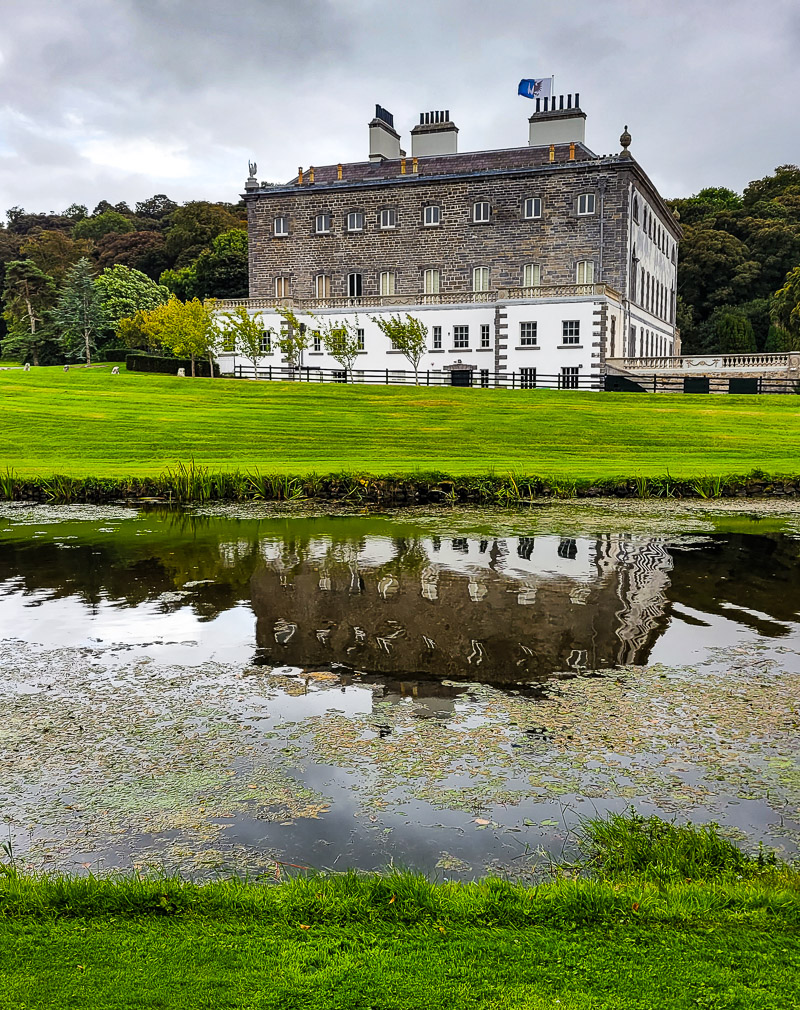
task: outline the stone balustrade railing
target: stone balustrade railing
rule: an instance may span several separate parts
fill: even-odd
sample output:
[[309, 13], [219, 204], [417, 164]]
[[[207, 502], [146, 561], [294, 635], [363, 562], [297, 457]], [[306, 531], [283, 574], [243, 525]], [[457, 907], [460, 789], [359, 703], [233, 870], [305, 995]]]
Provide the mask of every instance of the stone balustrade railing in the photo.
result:
[[800, 351], [787, 353], [767, 353], [634, 357], [610, 358], [605, 361], [610, 368], [625, 372], [638, 373], [665, 373], [744, 371], [781, 373], [800, 369]]
[[217, 300], [215, 307], [224, 311], [239, 307], [244, 307], [251, 310], [273, 310], [279, 308], [290, 308], [296, 311], [309, 311], [327, 309], [350, 309], [391, 308], [407, 306], [482, 304], [493, 304], [516, 300], [556, 299], [590, 297], [609, 297], [617, 301], [621, 300], [619, 294], [607, 285], [599, 284], [545, 285], [534, 287], [509, 287], [477, 292], [471, 291], [457, 291], [426, 294], [415, 293], [387, 295], [366, 295], [357, 297], [335, 296], [324, 298], [280, 298], [270, 297]]

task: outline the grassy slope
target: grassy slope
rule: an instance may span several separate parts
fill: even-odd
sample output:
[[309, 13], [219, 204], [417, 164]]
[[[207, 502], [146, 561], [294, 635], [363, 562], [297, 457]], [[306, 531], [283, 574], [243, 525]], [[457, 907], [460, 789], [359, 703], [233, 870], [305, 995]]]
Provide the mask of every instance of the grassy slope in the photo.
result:
[[157, 474], [180, 459], [191, 458], [214, 469], [244, 469], [296, 473], [360, 470], [381, 474], [436, 469], [453, 475], [515, 470], [562, 478], [671, 473], [675, 477], [704, 474], [744, 473], [758, 467], [771, 472], [797, 472], [800, 455], [800, 413], [796, 396], [700, 396], [386, 387], [325, 385], [198, 379], [124, 372], [111, 377], [110, 366], [91, 370], [53, 368], [0, 372], [0, 467], [9, 466], [22, 476], [63, 474], [111, 477]]

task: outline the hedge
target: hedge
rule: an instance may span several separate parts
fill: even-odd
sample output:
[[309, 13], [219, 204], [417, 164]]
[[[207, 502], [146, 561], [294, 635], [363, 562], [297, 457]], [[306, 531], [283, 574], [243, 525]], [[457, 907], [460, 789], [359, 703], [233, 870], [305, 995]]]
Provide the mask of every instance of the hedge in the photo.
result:
[[[176, 375], [180, 368], [184, 368], [186, 376], [191, 376], [191, 358], [175, 358], [142, 354], [129, 354], [125, 357], [126, 370], [152, 372]], [[204, 359], [195, 359], [195, 376], [200, 377], [210, 377], [210, 370], [208, 361]], [[214, 368], [214, 376], [219, 377], [220, 373], [219, 366], [216, 362]]]

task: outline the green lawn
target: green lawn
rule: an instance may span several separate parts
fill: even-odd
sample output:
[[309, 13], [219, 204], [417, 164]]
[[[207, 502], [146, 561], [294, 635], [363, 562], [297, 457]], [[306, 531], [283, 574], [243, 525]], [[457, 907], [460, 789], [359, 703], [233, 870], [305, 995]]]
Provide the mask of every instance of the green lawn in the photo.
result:
[[216, 470], [254, 469], [299, 474], [356, 470], [380, 474], [437, 470], [453, 475], [514, 471], [569, 478], [670, 474], [678, 476], [742, 473], [758, 468], [774, 473], [795, 473], [800, 467], [800, 398], [793, 396], [700, 396], [366, 386], [198, 379], [125, 372], [112, 377], [110, 365], [89, 370], [49, 368], [0, 372], [0, 468], [10, 467], [21, 476], [73, 475], [110, 477], [152, 475], [188, 458]]

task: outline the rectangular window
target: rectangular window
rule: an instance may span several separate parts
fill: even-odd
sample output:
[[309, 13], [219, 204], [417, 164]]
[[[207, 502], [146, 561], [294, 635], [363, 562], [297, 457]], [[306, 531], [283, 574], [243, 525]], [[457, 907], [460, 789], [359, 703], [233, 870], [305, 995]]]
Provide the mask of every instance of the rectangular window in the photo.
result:
[[594, 261], [579, 261], [576, 266], [576, 284], [589, 284], [594, 282]]
[[326, 299], [330, 297], [330, 277], [324, 274], [315, 276], [315, 295], [317, 299]]
[[363, 231], [364, 225], [364, 216], [361, 211], [347, 213], [347, 228], [348, 232], [359, 232]]
[[453, 328], [453, 344], [454, 348], [469, 348], [469, 325], [455, 325]]
[[562, 323], [562, 344], [566, 345], [573, 344], [579, 344], [580, 338], [580, 320], [564, 320]]
[[438, 294], [440, 289], [440, 277], [438, 269], [426, 269], [424, 272], [424, 294]]
[[380, 295], [385, 296], [390, 296], [395, 294], [395, 274], [391, 271], [385, 271], [380, 273]]
[[275, 294], [276, 298], [288, 298], [290, 295], [290, 281], [288, 277], [275, 277]]
[[317, 214], [315, 220], [315, 230], [317, 234], [327, 234], [330, 232], [331, 224], [331, 215], [328, 213]]
[[536, 346], [538, 342], [537, 327], [537, 322], [533, 321], [524, 321], [520, 323], [520, 346]]
[[433, 349], [442, 349], [442, 326], [433, 326], [432, 329]]
[[591, 193], [580, 194], [578, 198], [578, 215], [582, 216], [595, 214], [595, 194]]
[[523, 287], [539, 287], [541, 284], [541, 268], [539, 264], [526, 264], [523, 269]]
[[491, 205], [487, 200], [474, 203], [473, 208], [473, 221], [477, 223], [485, 223], [490, 221], [491, 215]]
[[312, 336], [312, 344], [314, 352], [321, 352], [322, 348], [322, 344], [321, 337], [319, 331], [313, 331]]
[[274, 220], [274, 232], [275, 236], [286, 236], [289, 234], [288, 227], [288, 217], [281, 215], [283, 216], [277, 216]]
[[529, 198], [524, 201], [524, 219], [536, 219], [541, 217], [542, 203], [541, 198]]
[[485, 388], [489, 387], [489, 376], [490, 374], [488, 369], [480, 369], [480, 386]]
[[359, 273], [352, 273], [348, 275], [348, 295], [351, 297], [362, 297], [362, 275]]
[[486, 267], [476, 267], [473, 271], [473, 292], [481, 292], [489, 290], [489, 269]]
[[578, 388], [579, 376], [579, 368], [576, 366], [567, 366], [561, 368], [559, 379], [559, 388], [566, 389], [573, 389]]
[[235, 352], [236, 344], [234, 333], [226, 332], [222, 336], [222, 352], [232, 353]]
[[520, 368], [520, 387], [524, 389], [531, 389], [536, 388], [536, 368]]
[[385, 209], [380, 211], [380, 215], [379, 220], [381, 229], [392, 229], [396, 228], [396, 210], [392, 209]]
[[263, 354], [269, 354], [272, 352], [271, 343], [271, 334], [269, 330], [262, 333], [260, 340], [260, 352]]
[[480, 344], [481, 348], [490, 348], [490, 324], [481, 324], [480, 329]]
[[440, 207], [433, 205], [429, 205], [424, 208], [424, 225], [429, 227], [434, 226], [438, 226], [440, 223]]
[[358, 327], [356, 333], [357, 331], [357, 337], [358, 349], [362, 352], [365, 348], [365, 333], [364, 328]]

